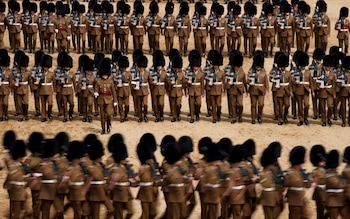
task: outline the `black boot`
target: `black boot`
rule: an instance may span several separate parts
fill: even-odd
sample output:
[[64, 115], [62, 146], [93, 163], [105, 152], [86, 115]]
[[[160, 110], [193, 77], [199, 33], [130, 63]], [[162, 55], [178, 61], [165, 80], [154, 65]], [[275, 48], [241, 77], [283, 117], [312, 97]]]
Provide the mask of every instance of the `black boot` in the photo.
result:
[[52, 105], [48, 105], [48, 117], [51, 121], [52, 117], [53, 119], [52, 114], [52, 108], [53, 106]]

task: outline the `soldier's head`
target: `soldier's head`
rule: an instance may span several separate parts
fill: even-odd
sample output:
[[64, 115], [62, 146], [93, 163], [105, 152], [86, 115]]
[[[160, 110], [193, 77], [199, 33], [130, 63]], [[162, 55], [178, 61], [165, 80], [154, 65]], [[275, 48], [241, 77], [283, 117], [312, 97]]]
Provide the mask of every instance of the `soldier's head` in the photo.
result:
[[129, 66], [129, 61], [127, 56], [120, 56], [118, 61], [119, 67], [122, 71], [125, 71]]
[[69, 146], [67, 155], [67, 159], [72, 162], [75, 163], [80, 163], [80, 159], [84, 157], [84, 147], [82, 143], [83, 142], [77, 141], [73, 141], [69, 143]]
[[289, 160], [291, 164], [294, 168], [301, 168], [301, 165], [304, 164], [305, 160], [305, 155], [306, 151], [305, 147], [301, 146], [295, 146], [291, 151], [289, 155]]
[[324, 59], [325, 55], [325, 51], [324, 50], [320, 48], [316, 48], [313, 53], [313, 60], [317, 62], [318, 64], [322, 62], [321, 61]]
[[349, 11], [350, 10], [346, 7], [342, 7], [340, 10], [340, 18], [344, 19], [348, 17]]
[[266, 169], [268, 169], [273, 168], [276, 162], [277, 162], [277, 158], [274, 153], [272, 148], [269, 148], [269, 147], [264, 150], [262, 155], [260, 159], [261, 166], [262, 166]]
[[304, 17], [307, 17], [310, 13], [310, 6], [307, 4], [306, 4], [302, 7], [301, 12]]
[[223, 65], [223, 57], [221, 53], [217, 52], [218, 53], [214, 53], [212, 59], [212, 64], [214, 68], [215, 69], [219, 69], [219, 67]]
[[170, 2], [169, 1], [166, 5], [165, 10], [167, 15], [170, 16], [173, 14], [174, 10], [174, 3]]
[[5, 54], [5, 55], [0, 56], [0, 65], [3, 70], [8, 69], [10, 65], [10, 56]]
[[326, 162], [326, 152], [324, 146], [320, 145], [315, 145], [311, 148], [309, 156], [310, 157], [310, 161], [315, 167], [322, 166], [322, 167], [325, 166]]
[[153, 57], [153, 64], [154, 68], [155, 68], [159, 71], [163, 69], [165, 65], [165, 59], [162, 51], [158, 50], [156, 50], [155, 52], [154, 50]]
[[143, 71], [147, 68], [148, 62], [148, 60], [146, 56], [143, 55], [139, 57], [137, 61], [137, 67], [141, 70], [139, 71]]
[[283, 71], [285, 71], [286, 67], [288, 67], [289, 63], [289, 57], [288, 55], [283, 53], [284, 54], [281, 54], [278, 58], [277, 62], [278, 68], [279, 68]]
[[99, 73], [101, 76], [101, 78], [105, 80], [108, 79], [111, 73], [111, 60], [107, 58], [104, 58], [101, 62], [99, 68]]
[[20, 67], [22, 71], [27, 69], [29, 62], [29, 57], [27, 55], [24, 55], [20, 56], [18, 63], [18, 64]]
[[175, 56], [172, 60], [172, 65], [173, 69], [175, 69], [177, 71], [181, 70], [183, 66], [183, 60], [181, 56]]
[[221, 17], [223, 15], [224, 11], [224, 7], [222, 5], [218, 5], [216, 8], [216, 11], [215, 11], [218, 17]]
[[296, 61], [297, 66], [302, 70], [305, 70], [306, 66], [310, 65], [309, 64], [309, 55], [307, 53], [303, 52], [299, 54]]
[[243, 64], [243, 56], [241, 52], [237, 50], [235, 50], [230, 52], [230, 57], [229, 62], [230, 60], [230, 65], [233, 66], [235, 71], [238, 72], [238, 71], [241, 67]]
[[37, 4], [33, 2], [31, 2], [29, 8], [29, 10], [32, 16], [33, 15], [37, 12]]
[[326, 168], [331, 169], [336, 169], [339, 165], [339, 152], [336, 150], [331, 150], [328, 155], [327, 158], [326, 164]]
[[13, 160], [19, 161], [22, 161], [26, 155], [26, 149], [25, 142], [22, 140], [16, 140], [12, 145], [10, 151]]
[[191, 52], [190, 50], [189, 57], [189, 61], [191, 68], [195, 71], [199, 70], [199, 69], [201, 65], [201, 55], [200, 51], [196, 50], [192, 50]]
[[328, 55], [327, 54], [324, 58], [323, 62], [323, 66], [326, 71], [330, 71], [331, 69], [334, 65], [334, 58], [332, 56]]

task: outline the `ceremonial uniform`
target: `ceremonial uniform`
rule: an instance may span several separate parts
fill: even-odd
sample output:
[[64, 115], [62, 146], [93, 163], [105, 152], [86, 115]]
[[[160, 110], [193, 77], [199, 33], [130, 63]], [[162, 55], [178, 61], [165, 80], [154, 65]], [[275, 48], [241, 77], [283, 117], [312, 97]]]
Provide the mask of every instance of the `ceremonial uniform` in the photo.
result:
[[[139, 120], [137, 121], [142, 122], [142, 120], [148, 121], [147, 115], [148, 113], [147, 109], [148, 107], [148, 100], [149, 90], [148, 88], [149, 74], [146, 70], [140, 71], [138, 68], [134, 77], [132, 82], [130, 82], [134, 85], [133, 87], [135, 94], [135, 95], [138, 100], [136, 101], [137, 105], [137, 109]], [[141, 61], [145, 61], [145, 57], [141, 56], [139, 59], [140, 65]], [[147, 66], [147, 60], [146, 63], [141, 64], [146, 64], [141, 66], [144, 68], [148, 67]], [[142, 60], [140, 60], [140, 59], [144, 59]], [[139, 65], [137, 66], [140, 67]]]
[[205, 17], [206, 12], [206, 8], [203, 6], [202, 6], [199, 11], [200, 17], [193, 22], [192, 21], [193, 28], [195, 32], [195, 44], [196, 44], [195, 48], [199, 48], [197, 49], [203, 54], [207, 53], [206, 52], [206, 41], [208, 33], [208, 21]]
[[199, 68], [198, 70], [193, 72], [192, 76], [188, 79], [187, 80], [187, 84], [189, 99], [190, 112], [191, 116], [191, 120], [194, 120], [194, 116], [196, 116], [196, 120], [198, 120], [201, 106], [201, 99], [203, 95], [204, 97], [204, 84], [205, 76], [202, 71]]
[[[48, 115], [49, 118], [52, 117], [52, 111], [53, 101], [52, 96], [54, 92], [56, 86], [56, 82], [55, 77], [53, 73], [49, 71], [44, 71], [40, 79], [41, 80], [37, 82], [39, 85], [39, 93], [41, 100], [41, 117], [42, 119], [46, 119]], [[47, 110], [46, 106], [47, 107], [49, 108]]]
[[130, 18], [127, 16], [130, 12], [130, 7], [129, 5], [127, 6], [123, 6], [122, 8], [122, 12], [124, 12], [120, 18], [121, 18], [121, 20], [117, 20], [116, 23], [115, 27], [118, 28], [118, 32], [120, 40], [120, 44], [121, 44], [120, 49], [122, 53], [127, 54], [128, 54], [128, 40], [130, 29]]
[[349, 52], [348, 51], [349, 37], [350, 23], [348, 19], [347, 18], [349, 13], [349, 9], [346, 7], [342, 7], [340, 11], [340, 19], [336, 21], [335, 28], [338, 32], [337, 36], [339, 44], [339, 47], [342, 48], [345, 53]]
[[70, 25], [64, 17], [63, 18], [64, 14], [62, 15], [58, 15], [57, 19], [55, 19], [54, 24], [55, 31], [56, 33], [56, 37], [55, 37], [57, 41], [58, 52], [63, 52], [69, 49], [68, 48], [67, 39], [69, 42], [70, 38], [68, 31], [69, 25]]
[[108, 14], [107, 14], [102, 22], [102, 27], [104, 38], [104, 44], [106, 45], [102, 46], [105, 48], [106, 53], [110, 54], [112, 52], [113, 42], [113, 35], [115, 31], [114, 28], [115, 28], [114, 25], [115, 20], [112, 14], [113, 10], [113, 6], [109, 5], [109, 9]]
[[9, 105], [8, 101], [9, 95], [11, 92], [12, 85], [13, 81], [12, 79], [13, 77], [9, 69], [6, 69], [6, 70], [2, 68], [0, 72], [0, 79], [1, 77], [0, 86], [0, 121], [4, 121], [3, 120], [5, 116], [5, 120], [8, 120], [8, 105]]
[[[282, 16], [278, 19], [277, 20], [277, 25], [278, 39], [280, 39], [279, 43], [280, 45], [281, 52], [290, 53], [293, 41], [293, 35], [294, 37], [293, 29], [295, 25], [295, 21], [293, 17], [290, 15], [289, 11], [285, 11], [285, 13], [280, 15]], [[289, 8], [289, 4], [288, 7], [286, 8]]]
[[221, 17], [218, 17], [218, 20], [216, 24], [215, 30], [215, 49], [220, 53], [222, 53], [225, 43], [225, 39], [224, 39], [227, 34], [226, 33], [226, 28], [227, 24], [225, 18]]
[[[187, 55], [188, 44], [188, 40], [190, 36], [191, 28], [191, 23], [190, 19], [188, 15], [187, 16], [188, 12], [187, 10], [187, 14], [184, 14], [178, 15], [176, 19], [178, 32], [179, 42], [179, 49], [180, 53]], [[182, 10], [182, 13], [186, 13], [185, 9], [179, 9]]]
[[308, 17], [308, 14], [310, 14], [310, 6], [308, 5], [306, 5], [301, 9], [302, 15], [300, 18], [300, 19], [296, 25], [296, 27], [298, 30], [298, 44], [297, 49], [306, 52], [308, 52], [309, 47], [310, 43], [310, 37], [312, 36], [313, 32], [313, 27], [312, 18]]
[[[272, 11], [268, 11], [268, 9], [266, 9], [265, 14], [266, 12], [267, 16], [263, 18], [260, 22], [262, 39], [262, 49], [267, 57], [267, 55], [270, 55], [270, 57], [272, 57], [272, 53], [275, 42], [275, 37], [276, 21], [276, 17], [274, 16], [272, 16]], [[270, 9], [272, 9], [272, 4], [271, 7]]]
[[130, 88], [132, 79], [131, 76], [130, 72], [125, 70], [126, 71], [121, 72], [121, 81], [117, 86], [117, 91], [118, 104], [119, 112], [121, 120], [122, 121], [128, 120], [128, 115], [130, 106], [129, 102], [129, 98], [131, 93], [131, 89]]
[[232, 43], [228, 44], [228, 49], [229, 51], [233, 50], [237, 50], [240, 51], [240, 47], [241, 45], [243, 32], [242, 31], [243, 21], [241, 17], [239, 17], [239, 14], [234, 14], [233, 21], [232, 19], [231, 23], [227, 24], [228, 25], [227, 34], [231, 36], [232, 40]]
[[16, 12], [9, 13], [6, 19], [6, 23], [8, 27], [10, 42], [11, 40], [11, 46], [14, 51], [17, 51], [20, 47], [20, 42], [21, 36], [20, 38], [21, 26], [21, 15], [15, 11]]
[[46, 34], [48, 42], [48, 50], [49, 54], [50, 52], [52, 53], [54, 52], [55, 36], [55, 24], [54, 24], [56, 17], [53, 12], [50, 12], [49, 10], [49, 17], [46, 24]]
[[82, 106], [81, 107], [81, 111], [83, 115], [83, 119], [88, 119], [90, 123], [92, 120], [93, 111], [94, 97], [94, 86], [96, 82], [95, 76], [93, 74], [91, 70], [86, 70], [82, 75], [78, 83], [80, 88], [80, 92], [79, 94], [81, 98], [81, 102]]
[[87, 27], [89, 24], [87, 18], [85, 15], [83, 15], [85, 8], [84, 9], [79, 6], [79, 15], [76, 16], [75, 19], [72, 20], [72, 28], [75, 28], [75, 32], [77, 45], [77, 49], [78, 55], [81, 51], [85, 54], [86, 40]]
[[252, 56], [255, 50], [257, 43], [257, 37], [259, 33], [259, 22], [258, 18], [254, 17], [252, 17], [251, 24], [247, 27], [248, 29], [247, 35], [249, 43], [249, 56], [253, 57]]
[[285, 71], [281, 71], [280, 85], [275, 85], [277, 89], [276, 88], [276, 93], [278, 104], [278, 111], [279, 109], [278, 116], [279, 124], [283, 123], [283, 122], [287, 123], [288, 110], [290, 105], [290, 98], [292, 90], [292, 78], [290, 73], [291, 72], [283, 70]]
[[149, 41], [150, 52], [151, 50], [152, 52], [159, 49], [159, 39], [160, 31], [161, 17], [157, 14], [147, 15], [146, 19], [145, 23], [146, 23]]
[[[164, 97], [166, 92], [166, 88], [167, 76], [166, 72], [163, 68], [162, 70], [154, 72], [153, 71], [154, 77], [151, 72], [150, 77], [150, 81], [153, 86], [153, 87], [154, 110], [156, 115], [156, 119], [160, 120], [161, 122], [164, 118]], [[154, 60], [157, 61], [159, 60]]]
[[[101, 51], [101, 25], [103, 20], [99, 13], [101, 13], [101, 11], [97, 10], [95, 13], [94, 17], [89, 21], [90, 23], [90, 29], [91, 43], [93, 52], [97, 52]], [[97, 7], [95, 8], [100, 8], [98, 7]]]
[[314, 21], [315, 42], [315, 48], [321, 48], [325, 51], [327, 50], [328, 38], [330, 34], [330, 29], [331, 25], [330, 22], [330, 18], [323, 12], [321, 13], [317, 14], [318, 15]]
[[140, 11], [136, 11], [140, 13], [135, 16], [132, 16], [130, 20], [130, 23], [132, 27], [132, 31], [131, 32], [133, 36], [133, 40], [134, 50], [139, 49], [143, 50], [142, 49], [143, 45], [143, 37], [145, 34], [145, 20], [142, 14], [143, 14], [143, 9], [144, 9], [142, 5], [136, 7]]
[[173, 47], [174, 39], [175, 34], [177, 30], [175, 17], [171, 14], [168, 14], [163, 18], [161, 27], [164, 28], [164, 32], [163, 33], [165, 38], [166, 52], [167, 53], [169, 53], [170, 49], [174, 48]]
[[312, 77], [309, 70], [302, 70], [300, 79], [294, 79], [294, 83], [296, 84], [295, 89], [295, 96], [298, 107], [298, 117], [299, 121], [306, 121], [308, 117], [309, 105], [309, 95], [314, 93], [314, 90]]
[[48, 43], [46, 31], [47, 26], [47, 21], [49, 18], [49, 17], [46, 10], [45, 11], [41, 9], [40, 13], [38, 15], [38, 28], [40, 43], [40, 50], [45, 50], [48, 45]]
[[[63, 113], [64, 119], [66, 122], [68, 115], [70, 120], [74, 119], [73, 118], [74, 100], [75, 91], [76, 87], [76, 83], [75, 74], [69, 70], [64, 70], [64, 72], [63, 81], [61, 81], [62, 89], [61, 88], [61, 93], [63, 101]], [[67, 105], [69, 102], [69, 110], [67, 110]]]
[[177, 71], [175, 70], [174, 75], [173, 75], [169, 77], [169, 85], [168, 83], [169, 91], [170, 103], [171, 105], [173, 118], [172, 120], [173, 122], [177, 120], [179, 121], [181, 119], [180, 116], [182, 99], [183, 93], [183, 89], [185, 89], [186, 85], [186, 83], [183, 71], [181, 70]]
[[29, 89], [32, 82], [31, 77], [31, 73], [28, 71], [24, 70], [20, 70], [14, 78], [14, 82], [13, 83], [15, 87], [15, 90], [16, 100], [19, 107], [18, 110], [19, 117], [19, 121], [23, 121], [23, 116], [27, 121], [28, 119], [28, 107]]

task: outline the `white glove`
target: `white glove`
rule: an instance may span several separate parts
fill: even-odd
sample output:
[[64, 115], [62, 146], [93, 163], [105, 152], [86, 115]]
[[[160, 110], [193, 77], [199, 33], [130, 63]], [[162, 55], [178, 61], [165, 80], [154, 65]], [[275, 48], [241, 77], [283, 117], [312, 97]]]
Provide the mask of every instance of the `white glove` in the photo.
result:
[[71, 37], [69, 36], [67, 36], [67, 40], [70, 41], [71, 39]]
[[97, 92], [94, 93], [95, 98], [97, 98], [99, 95], [99, 93]]
[[55, 29], [55, 33], [58, 33], [59, 32], [58, 29]]
[[114, 102], [113, 105], [114, 107], [117, 106], [117, 102]]

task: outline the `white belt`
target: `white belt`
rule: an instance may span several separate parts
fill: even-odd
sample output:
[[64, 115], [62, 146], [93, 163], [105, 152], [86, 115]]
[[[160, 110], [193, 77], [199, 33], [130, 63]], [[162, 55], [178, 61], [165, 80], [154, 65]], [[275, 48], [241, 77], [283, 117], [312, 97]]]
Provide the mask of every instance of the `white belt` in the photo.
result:
[[243, 84], [243, 82], [233, 82], [234, 85], [239, 85]]
[[93, 25], [92, 27], [98, 28], [102, 27], [99, 25]]
[[10, 83], [8, 82], [1, 82], [1, 84], [2, 84], [6, 85]]
[[86, 87], [90, 88], [93, 88], [93, 85], [89, 85]]
[[9, 184], [14, 185], [22, 186], [26, 185], [26, 182], [20, 181], [9, 181]]
[[35, 23], [30, 23], [29, 26], [37, 26], [37, 24]]
[[1, 21], [0, 25], [4, 25], [3, 21], [2, 23]]
[[184, 183], [181, 183], [177, 184], [169, 184], [168, 187], [183, 187], [184, 185]]
[[205, 186], [208, 187], [214, 188], [218, 188], [222, 185], [220, 184], [216, 184], [206, 183]]
[[114, 25], [112, 24], [107, 25], [110, 27], [114, 27]]
[[263, 191], [270, 192], [271, 191], [275, 191], [275, 188], [274, 187], [271, 187], [267, 188], [263, 188]]
[[301, 29], [306, 30], [310, 29], [310, 27], [301, 27]]
[[153, 182], [139, 182], [139, 184], [138, 185], [142, 187], [152, 186], [153, 184]]
[[257, 26], [251, 26], [248, 28], [253, 29], [257, 29]]
[[91, 183], [89, 184], [94, 185], [102, 185], [106, 183], [106, 181], [104, 180], [100, 181], [91, 181]]
[[255, 86], [262, 87], [265, 85], [263, 84], [254, 84]]
[[332, 88], [332, 85], [329, 85], [322, 87], [327, 89], [329, 88]]
[[80, 24], [77, 26], [81, 27], [85, 27], [87, 25], [83, 24]]
[[272, 29], [275, 27], [273, 26], [268, 26], [265, 28]]
[[241, 190], [246, 186], [242, 185], [240, 186], [233, 186], [232, 189], [235, 190]]
[[31, 174], [35, 177], [40, 177], [44, 175], [41, 173], [33, 173]]
[[16, 26], [20, 26], [22, 24], [18, 23], [13, 23], [12, 25]]
[[174, 29], [174, 26], [167, 26], [164, 28], [169, 29]]
[[188, 26], [181, 26], [180, 28], [184, 29], [188, 28]]
[[350, 87], [350, 84], [344, 84], [344, 87]]
[[286, 26], [283, 28], [290, 29], [293, 27], [291, 26]]
[[50, 26], [54, 26], [54, 24], [52, 23], [50, 23], [46, 25]]
[[82, 181], [80, 182], [70, 182], [69, 185], [74, 186], [80, 186], [84, 185], [84, 182]]
[[144, 87], [149, 85], [147, 84], [149, 83], [141, 83], [140, 86], [144, 86]]
[[341, 193], [345, 191], [342, 189], [327, 189], [326, 191], [329, 193]]
[[130, 27], [126, 26], [120, 26], [121, 29], [128, 29]]
[[28, 81], [24, 82], [19, 82], [19, 85], [27, 85], [28, 83]]
[[205, 30], [207, 28], [205, 27], [198, 27], [199, 30]]
[[41, 180], [41, 183], [46, 184], [50, 184], [57, 183], [57, 180], [55, 179], [51, 180]]
[[182, 87], [181, 83], [180, 85], [173, 85], [174, 88], [178, 88]]
[[158, 82], [155, 84], [161, 86], [164, 85], [166, 84], [163, 82]]
[[129, 86], [129, 83], [123, 83], [122, 86]]
[[287, 189], [294, 191], [302, 191], [305, 189], [302, 187], [290, 187]]
[[324, 27], [327, 27], [329, 25], [324, 24], [320, 26]]
[[290, 84], [288, 83], [281, 83], [280, 86], [288, 86]]
[[73, 84], [64, 84], [63, 87], [66, 88], [73, 87]]
[[51, 86], [53, 84], [51, 83], [41, 83], [41, 86]]
[[68, 25], [68, 28], [71, 28], [71, 25]]
[[113, 185], [120, 186], [128, 186], [131, 184], [128, 182], [117, 182]]
[[345, 32], [349, 31], [347, 30], [349, 29], [340, 29], [340, 31]]
[[198, 86], [202, 84], [199, 82], [197, 83], [191, 83], [191, 85]]
[[239, 26], [235, 27], [236, 31], [238, 29], [241, 29], [241, 26]]
[[299, 82], [299, 84], [304, 85], [309, 85], [309, 82]]
[[224, 27], [216, 27], [217, 30], [224, 30], [226, 28]]
[[212, 84], [217, 85], [222, 85], [222, 82], [215, 82]]
[[138, 26], [135, 27], [137, 28], [144, 28], [144, 26], [142, 26], [138, 25]]
[[326, 188], [326, 185], [317, 185], [317, 188], [324, 189]]
[[160, 25], [153, 24], [153, 25], [150, 26], [152, 27], [160, 27]]

